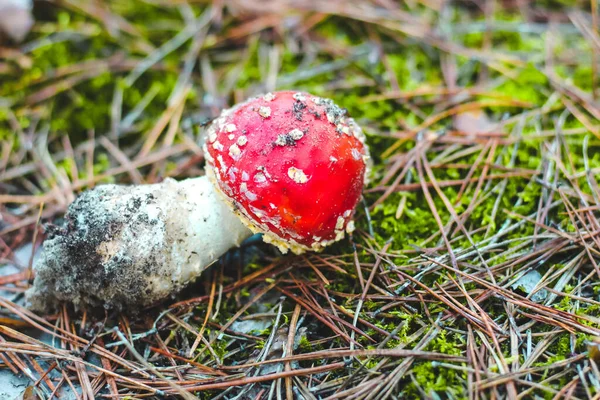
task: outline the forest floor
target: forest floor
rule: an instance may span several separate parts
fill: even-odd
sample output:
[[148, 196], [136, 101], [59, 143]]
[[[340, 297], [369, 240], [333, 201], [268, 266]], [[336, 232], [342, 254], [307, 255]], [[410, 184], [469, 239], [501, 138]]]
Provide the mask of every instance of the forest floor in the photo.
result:
[[[592, 398], [600, 395], [600, 251], [600, 100], [600, 41], [597, 1], [574, 1], [315, 0], [118, 1], [58, 0], [36, 3], [34, 28], [22, 44], [0, 44], [0, 291], [0, 370], [27, 378], [26, 399], [47, 399], [75, 389], [80, 399], [153, 397], [246, 399], [545, 398]], [[52, 315], [37, 315], [24, 308], [23, 294], [31, 282], [31, 262], [45, 235], [45, 223], [58, 223], [78, 192], [106, 182], [143, 184], [204, 174], [201, 143], [206, 123], [228, 106], [259, 93], [293, 88], [336, 100], [367, 132], [375, 167], [356, 216], [357, 229], [352, 237], [316, 254], [286, 255], [256, 240], [230, 252], [185, 291], [140, 313], [73, 309], [68, 303]]]

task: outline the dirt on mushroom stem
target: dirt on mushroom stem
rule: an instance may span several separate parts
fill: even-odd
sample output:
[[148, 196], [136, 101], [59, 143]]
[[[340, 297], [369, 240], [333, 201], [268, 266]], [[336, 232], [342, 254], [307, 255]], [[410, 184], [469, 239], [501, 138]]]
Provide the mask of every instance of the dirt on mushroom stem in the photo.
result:
[[73, 302], [77, 307], [92, 306], [133, 310], [155, 303], [182, 289], [230, 248], [238, 245], [251, 234], [215, 192], [208, 178], [200, 177], [177, 182], [170, 178], [159, 184], [133, 186], [103, 185], [82, 194], [68, 209], [65, 226], [54, 230], [45, 242], [42, 257], [35, 266], [36, 276], [33, 287], [27, 292], [27, 298], [33, 310], [49, 311], [61, 301]]

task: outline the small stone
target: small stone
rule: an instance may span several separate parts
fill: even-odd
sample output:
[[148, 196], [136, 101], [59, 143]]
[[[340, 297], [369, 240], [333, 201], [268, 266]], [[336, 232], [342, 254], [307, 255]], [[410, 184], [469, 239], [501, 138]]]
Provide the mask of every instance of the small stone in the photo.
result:
[[531, 270], [519, 278], [512, 286], [513, 289], [518, 289], [522, 290], [529, 295], [531, 300], [535, 302], [541, 302], [546, 299], [548, 295], [548, 291], [543, 288], [538, 290], [532, 294], [532, 293], [542, 279], [541, 273], [536, 270]]

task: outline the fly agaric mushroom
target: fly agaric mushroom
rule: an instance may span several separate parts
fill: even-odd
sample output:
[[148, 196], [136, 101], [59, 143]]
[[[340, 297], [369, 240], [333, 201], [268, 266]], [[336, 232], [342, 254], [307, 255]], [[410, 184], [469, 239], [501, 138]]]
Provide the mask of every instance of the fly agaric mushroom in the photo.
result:
[[177, 182], [169, 178], [158, 184], [133, 186], [103, 185], [83, 193], [68, 209], [65, 227], [52, 229], [45, 243], [41, 259], [35, 266], [36, 275], [33, 287], [26, 293], [30, 308], [46, 311], [60, 301], [72, 301], [76, 306], [97, 305], [120, 308], [152, 304], [183, 288], [230, 248], [238, 245], [254, 232], [262, 233], [264, 241], [273, 243], [284, 253], [289, 250], [298, 254], [308, 250], [318, 251], [354, 230], [352, 217], [366, 178], [369, 156], [362, 129], [331, 100], [300, 92], [287, 91], [271, 93], [251, 99], [223, 112], [209, 127], [205, 144], [206, 175]]

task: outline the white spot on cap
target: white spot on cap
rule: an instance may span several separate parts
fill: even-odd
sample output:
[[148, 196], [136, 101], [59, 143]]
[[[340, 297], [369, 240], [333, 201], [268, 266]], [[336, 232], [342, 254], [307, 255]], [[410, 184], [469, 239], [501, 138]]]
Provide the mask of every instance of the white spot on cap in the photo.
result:
[[263, 98], [265, 101], [269, 101], [269, 102], [274, 100], [275, 99], [275, 95], [272, 93], [268, 93], [264, 95]]
[[293, 129], [293, 130], [289, 132], [286, 134], [279, 134], [275, 142], [276, 145], [280, 146], [284, 146], [293, 144], [294, 142], [299, 140], [303, 138], [304, 134], [304, 132], [298, 129]]
[[257, 195], [254, 193], [250, 191], [245, 191], [244, 194], [250, 201], [255, 201], [257, 199]]
[[349, 221], [346, 227], [346, 231], [348, 234], [352, 233], [355, 229], [355, 225], [353, 220], [352, 220], [350, 221]]
[[229, 133], [236, 131], [237, 128], [235, 124], [230, 123], [225, 125], [225, 130], [228, 134]]
[[280, 146], [284, 146], [287, 144], [286, 139], [286, 135], [284, 134], [279, 134], [275, 142], [276, 145]]
[[338, 216], [336, 223], [335, 230], [339, 230], [343, 229], [344, 223], [345, 221], [343, 217], [342, 216]]
[[292, 97], [296, 100], [301, 101], [305, 101], [306, 99], [306, 97], [300, 92], [296, 92]]
[[246, 136], [240, 136], [237, 141], [237, 144], [240, 146], [245, 146], [243, 145], [247, 144], [248, 140]]
[[229, 180], [233, 183], [236, 181], [235, 171], [234, 168], [230, 168], [228, 171]]
[[298, 129], [293, 129], [293, 130], [289, 132], [289, 136], [294, 140], [296, 141], [301, 140], [305, 133]]
[[242, 181], [247, 181], [249, 180], [249, 176], [247, 172], [246, 171], [242, 171]]
[[219, 130], [223, 130], [226, 119], [223, 114], [225, 113], [223, 112], [219, 118], [215, 121], [216, 125], [217, 126]]
[[215, 141], [212, 145], [214, 149], [219, 150], [217, 151], [221, 151], [225, 148], [224, 147], [219, 141]]
[[266, 106], [261, 106], [258, 111], [259, 115], [260, 115], [264, 118], [266, 118], [270, 117], [271, 113], [271, 108]]
[[260, 172], [254, 175], [254, 182], [259, 183], [261, 183], [266, 182], [266, 178], [264, 174]]
[[217, 157], [217, 159], [219, 162], [221, 170], [224, 174], [225, 172], [226, 174], [227, 168], [225, 164], [224, 160], [221, 154], [220, 153]]
[[233, 140], [235, 137], [235, 135], [233, 134], [229, 134], [228, 137], [229, 140]]
[[229, 150], [229, 154], [232, 158], [237, 159], [238, 159], [241, 153], [241, 151], [237, 144], [234, 144], [230, 146]]
[[347, 210], [343, 213], [343, 217], [346, 218], [347, 218], [351, 215], [352, 211], [350, 208], [349, 210]]
[[329, 160], [333, 163], [337, 162], [338, 160], [338, 159], [332, 156], [330, 156]]
[[258, 170], [263, 172], [266, 178], [275, 182], [279, 181], [278, 180], [273, 178], [272, 177], [269, 173], [264, 166], [258, 166], [257, 169]]
[[362, 158], [362, 154], [356, 148], [352, 148], [352, 155], [355, 160], [360, 160]]
[[250, 206], [250, 211], [255, 214], [255, 216], [261, 220], [261, 221], [265, 222], [267, 222], [263, 220], [265, 219], [265, 215], [264, 212], [256, 207], [252, 206]]
[[290, 167], [288, 170], [288, 176], [297, 183], [301, 184], [306, 183], [309, 179], [303, 171], [303, 170], [294, 167]]
[[240, 185], [240, 192], [244, 194], [249, 200], [253, 201], [257, 199], [257, 195], [247, 189], [247, 185], [245, 182]]

